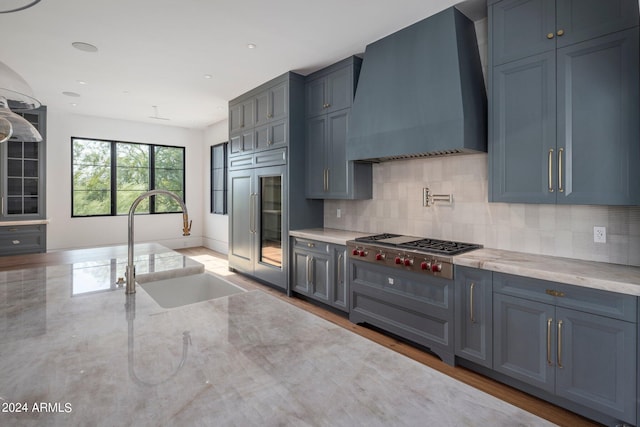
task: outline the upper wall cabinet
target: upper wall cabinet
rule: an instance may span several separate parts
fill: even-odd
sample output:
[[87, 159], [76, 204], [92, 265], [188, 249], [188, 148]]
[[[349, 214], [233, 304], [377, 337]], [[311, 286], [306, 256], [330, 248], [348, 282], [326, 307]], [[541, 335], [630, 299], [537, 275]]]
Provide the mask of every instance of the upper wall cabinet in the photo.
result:
[[287, 130], [288, 126], [289, 98], [289, 81], [273, 81], [273, 86], [250, 92], [247, 96], [239, 97], [229, 103], [229, 124], [230, 146], [229, 151], [231, 155], [284, 147], [288, 146], [289, 136]]
[[561, 0], [504, 0], [492, 6], [493, 22], [491, 33], [493, 40], [493, 65], [496, 65], [559, 48], [638, 25], [637, 2], [626, 0], [589, 0], [583, 1]]
[[490, 202], [626, 205], [640, 204], [640, 179], [639, 70], [638, 2], [634, 0], [593, 0], [586, 2], [563, 0], [505, 0], [490, 2], [489, 11], [489, 124]]
[[362, 60], [357, 57], [350, 57], [324, 69], [307, 76], [305, 85], [306, 89], [306, 145], [307, 159], [306, 194], [308, 198], [323, 199], [367, 199], [372, 197], [372, 166], [368, 163], [359, 163], [347, 160], [346, 156], [350, 114]]

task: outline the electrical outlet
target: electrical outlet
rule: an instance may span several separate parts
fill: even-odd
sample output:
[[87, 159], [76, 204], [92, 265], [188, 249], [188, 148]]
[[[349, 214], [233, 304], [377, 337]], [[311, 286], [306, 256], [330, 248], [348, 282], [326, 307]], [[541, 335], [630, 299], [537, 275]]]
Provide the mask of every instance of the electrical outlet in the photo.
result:
[[606, 243], [606, 227], [594, 226], [593, 230], [594, 232], [594, 242], [597, 243]]
[[341, 218], [341, 209], [338, 208], [336, 211], [336, 216], [337, 218]]

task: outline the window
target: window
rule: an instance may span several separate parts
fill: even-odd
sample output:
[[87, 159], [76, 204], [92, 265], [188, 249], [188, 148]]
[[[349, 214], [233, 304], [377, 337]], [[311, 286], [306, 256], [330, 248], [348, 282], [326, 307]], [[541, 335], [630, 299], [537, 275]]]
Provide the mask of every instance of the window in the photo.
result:
[[[185, 148], [179, 147], [79, 138], [72, 138], [72, 217], [116, 215], [127, 214], [132, 203], [141, 193], [154, 189], [163, 189], [171, 191], [184, 199]], [[160, 213], [181, 212], [180, 205], [174, 200], [163, 196], [155, 197], [141, 201], [135, 213]]]
[[211, 147], [211, 213], [220, 214], [227, 214], [227, 149], [228, 143], [225, 142]]

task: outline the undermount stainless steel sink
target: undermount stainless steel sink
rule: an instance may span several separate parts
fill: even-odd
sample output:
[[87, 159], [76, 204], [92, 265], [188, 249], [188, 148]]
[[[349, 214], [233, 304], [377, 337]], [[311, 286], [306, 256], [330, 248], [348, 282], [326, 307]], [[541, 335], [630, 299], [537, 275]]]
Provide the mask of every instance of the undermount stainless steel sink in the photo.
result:
[[206, 273], [198, 274], [167, 279], [138, 284], [141, 287], [163, 308], [173, 308], [244, 292], [245, 290], [218, 276]]

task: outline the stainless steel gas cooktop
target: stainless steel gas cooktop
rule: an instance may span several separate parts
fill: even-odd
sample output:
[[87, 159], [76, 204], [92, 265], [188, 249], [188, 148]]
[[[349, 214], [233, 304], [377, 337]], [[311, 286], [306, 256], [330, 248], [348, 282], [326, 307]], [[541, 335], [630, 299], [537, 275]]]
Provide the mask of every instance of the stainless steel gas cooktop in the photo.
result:
[[411, 271], [419, 272], [451, 279], [453, 278], [453, 266], [452, 257], [469, 251], [482, 248], [482, 245], [468, 243], [386, 233], [361, 237], [347, 243], [349, 256], [360, 261], [369, 262], [396, 268], [400, 268]]

